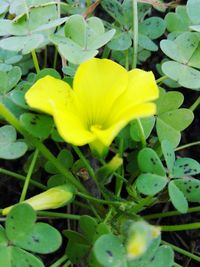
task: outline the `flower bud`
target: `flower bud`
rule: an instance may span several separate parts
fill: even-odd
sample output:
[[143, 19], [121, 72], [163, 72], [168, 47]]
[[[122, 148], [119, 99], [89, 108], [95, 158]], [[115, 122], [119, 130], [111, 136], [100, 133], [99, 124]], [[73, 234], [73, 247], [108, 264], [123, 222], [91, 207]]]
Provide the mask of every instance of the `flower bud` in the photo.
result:
[[[32, 206], [33, 210], [39, 210], [56, 209], [61, 207], [64, 206], [72, 201], [74, 197], [74, 188], [70, 185], [65, 184], [65, 185], [58, 186], [51, 188], [48, 190], [32, 197], [24, 201], [23, 202], [23, 203], [27, 203]], [[3, 209], [2, 213], [3, 215], [7, 215], [10, 211], [14, 205]]]

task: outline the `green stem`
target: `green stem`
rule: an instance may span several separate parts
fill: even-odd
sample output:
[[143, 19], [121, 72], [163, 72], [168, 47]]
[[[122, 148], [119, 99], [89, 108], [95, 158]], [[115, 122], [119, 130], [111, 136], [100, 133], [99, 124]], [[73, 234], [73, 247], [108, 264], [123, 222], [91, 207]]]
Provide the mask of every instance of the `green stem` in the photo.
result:
[[179, 225], [164, 225], [160, 226], [162, 231], [169, 231], [167, 232], [171, 231], [169, 232], [174, 231], [181, 231], [188, 230], [199, 229], [200, 227], [200, 222], [196, 222], [196, 223], [183, 224]]
[[78, 192], [79, 193], [75, 194], [83, 198], [96, 202], [107, 205], [114, 205], [121, 206], [122, 204], [122, 202], [116, 201], [112, 201], [100, 199], [87, 195], [86, 195], [82, 193]]
[[[120, 196], [123, 184], [123, 180], [120, 178], [116, 176], [116, 196]], [[124, 145], [124, 139], [122, 138], [121, 137], [119, 145], [119, 149], [118, 152], [120, 157], [123, 157]], [[116, 171], [120, 174], [124, 175], [124, 172], [123, 167], [120, 167], [118, 171]]]
[[105, 46], [102, 54], [102, 58], [108, 58], [110, 52], [110, 48], [107, 46]]
[[69, 267], [70, 265], [73, 266], [71, 263], [71, 261], [67, 261], [63, 266], [64, 267]]
[[89, 162], [78, 147], [74, 146], [72, 146], [74, 150], [81, 160], [85, 166], [85, 167], [87, 170], [89, 174], [93, 179], [98, 184], [95, 173], [92, 167], [91, 167]]
[[91, 4], [91, 1], [90, 0], [86, 0], [86, 4], [88, 8]]
[[81, 216], [79, 215], [71, 214], [61, 213], [55, 212], [41, 211], [37, 211], [37, 215], [40, 216], [44, 217], [57, 218], [76, 220], [80, 220]]
[[141, 211], [142, 209], [143, 211], [143, 207], [148, 206], [152, 203], [153, 199], [153, 197], [151, 196], [149, 196], [145, 198], [141, 200], [140, 200], [139, 204], [135, 205], [135, 206], [132, 210], [133, 213], [137, 213]]
[[[14, 172], [12, 172], [3, 168], [0, 168], [0, 173], [2, 173], [6, 175], [10, 176], [22, 181], [25, 181], [26, 177], [22, 175], [18, 174]], [[30, 180], [30, 184], [31, 184], [43, 190], [46, 190], [47, 188], [46, 186], [38, 182], [31, 179]]]
[[132, 68], [136, 68], [137, 64], [138, 45], [138, 15], [137, 0], [133, 0], [132, 2], [133, 14], [133, 38], [134, 42], [133, 53]]
[[140, 119], [136, 119], [137, 125], [139, 130], [142, 146], [143, 148], [147, 146], [145, 145], [147, 145], [145, 136], [144, 129], [143, 127]]
[[62, 264], [66, 261], [67, 261], [68, 258], [67, 255], [64, 255], [54, 263], [48, 267], [57, 267], [64, 266]]
[[182, 266], [174, 262], [173, 265], [175, 267], [182, 267]]
[[[143, 218], [147, 220], [154, 219], [162, 218], [167, 217], [176, 216], [183, 215], [183, 214], [177, 211], [168, 211], [168, 212], [152, 214], [143, 216]], [[187, 213], [191, 213], [198, 212], [200, 211], [200, 206], [196, 207], [193, 207], [188, 209]]]
[[34, 65], [35, 69], [37, 73], [41, 70], [40, 69], [37, 57], [35, 50], [31, 50], [33, 51], [31, 52]]
[[158, 79], [156, 81], [157, 84], [160, 84], [165, 80], [169, 78], [167, 76], [163, 76]]
[[196, 142], [189, 143], [176, 148], [175, 151], [178, 151], [183, 149], [188, 148], [192, 146], [200, 145], [200, 141], [194, 141]]
[[126, 70], [129, 70], [129, 52], [128, 48], [125, 52], [125, 66]]
[[200, 104], [200, 96], [199, 96], [189, 109], [192, 111], [194, 111]]
[[85, 188], [72, 174], [72, 173], [67, 170], [57, 159], [47, 148], [47, 147], [42, 144], [39, 140], [31, 135], [24, 129], [20, 123], [12, 113], [1, 103], [0, 104], [0, 115], [4, 117], [5, 120], [9, 123], [31, 143], [35, 146], [44, 157], [51, 162], [60, 173], [80, 191], [84, 193], [88, 194], [87, 190]]
[[26, 196], [30, 181], [35, 165], [39, 154], [39, 151], [36, 149], [34, 153], [33, 158], [32, 160], [29, 168], [28, 171], [25, 181], [22, 192], [20, 198], [19, 202], [23, 202], [25, 200]]
[[162, 244], [170, 246], [173, 250], [190, 258], [197, 261], [198, 262], [200, 262], [200, 257], [187, 251], [176, 246], [172, 244], [165, 241], [161, 241]]

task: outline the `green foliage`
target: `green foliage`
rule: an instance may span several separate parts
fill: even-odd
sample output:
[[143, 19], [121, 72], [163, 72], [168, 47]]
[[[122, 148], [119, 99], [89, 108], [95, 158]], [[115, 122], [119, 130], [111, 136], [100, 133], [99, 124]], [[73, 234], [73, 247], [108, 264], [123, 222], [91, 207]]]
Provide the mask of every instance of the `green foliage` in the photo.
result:
[[[43, 218], [60, 217], [59, 223], [54, 219], [54, 224], [68, 240], [66, 248], [62, 247], [63, 257], [51, 265], [54, 266], [72, 264], [93, 267], [110, 267], [114, 266], [129, 267], [175, 267], [173, 250], [170, 246], [162, 245], [160, 233], [158, 229], [144, 221], [143, 214], [151, 214], [153, 205], [169, 201], [179, 213], [187, 213], [190, 203], [200, 203], [200, 180], [191, 176], [200, 174], [200, 164], [195, 160], [185, 156], [181, 153], [175, 151], [181, 140], [182, 133], [192, 122], [194, 118], [193, 110], [199, 106], [199, 99], [193, 106], [189, 97], [183, 107], [185, 88], [200, 91], [200, 0], [188, 0], [186, 4], [172, 8], [172, 3], [165, 3], [160, 0], [146, 3], [138, 3], [138, 25], [134, 25], [133, 0], [72, 1], [4, 0], [0, 3], [0, 90], [0, 103], [8, 108], [9, 121], [13, 126], [6, 124], [7, 116], [0, 113], [0, 158], [2, 162], [0, 173], [15, 177], [23, 182], [13, 189], [20, 196], [20, 186], [24, 184], [23, 191], [35, 192], [34, 186], [48, 190], [27, 200], [42, 205], [43, 209], [57, 208], [69, 203], [67, 214], [63, 208], [55, 212], [40, 212], [41, 222], [37, 222], [37, 213], [27, 204], [20, 204], [13, 207], [5, 220], [5, 227], [0, 226], [0, 266], [11, 267], [45, 267], [38, 254], [46, 254], [54, 252], [60, 247], [62, 239], [60, 232], [47, 223], [43, 223]], [[134, 120], [118, 134], [104, 160], [94, 159], [87, 146], [75, 149], [70, 144], [66, 145], [58, 133], [51, 117], [31, 109], [25, 101], [25, 94], [34, 83], [47, 75], [66, 81], [73, 87], [73, 79], [79, 64], [95, 56], [111, 59], [119, 63], [129, 71], [135, 59], [143, 70], [157, 69], [157, 83], [165, 89], [160, 88], [159, 98], [155, 100], [157, 111], [155, 116]], [[63, 205], [59, 205], [53, 197], [44, 197], [46, 193], [52, 192], [57, 187], [66, 188], [71, 194], [63, 197]], [[68, 181], [74, 181], [83, 191], [71, 187]], [[11, 166], [11, 170], [4, 170], [6, 166]], [[40, 204], [36, 198], [43, 198]], [[6, 160], [16, 160], [7, 164]], [[172, 88], [180, 88], [178, 92]], [[2, 199], [5, 193], [1, 191]], [[89, 72], [86, 79], [91, 77]], [[65, 262], [59, 263], [64, 258]]]
[[98, 49], [106, 44], [114, 36], [115, 30], [113, 29], [109, 31], [105, 32], [105, 29], [103, 23], [99, 18], [95, 17], [91, 17], [86, 20], [79, 14], [70, 16], [66, 23], [65, 22], [64, 31], [60, 31], [56, 34], [51, 36], [51, 40], [54, 44], [58, 46], [58, 49], [61, 55], [65, 58], [70, 62], [74, 64], [79, 64], [84, 61], [88, 59], [93, 57], [98, 54]]
[[189, 126], [192, 122], [194, 117], [193, 112], [188, 109], [183, 108], [179, 108], [181, 105], [183, 101], [183, 96], [181, 93], [177, 92], [165, 92], [163, 90], [159, 98], [156, 102], [157, 106], [157, 112], [156, 129], [158, 137], [160, 142], [164, 140], [168, 140], [175, 148], [179, 143], [181, 138], [181, 131], [182, 131]]
[[9, 125], [5, 125], [0, 128], [0, 158], [3, 159], [9, 159], [9, 160], [18, 158], [24, 155], [26, 152], [28, 148], [25, 142], [16, 140], [17, 138], [17, 134], [15, 128]]
[[[39, 258], [26, 251], [35, 252], [43, 254], [51, 253], [59, 248], [61, 244], [61, 235], [56, 229], [49, 225], [45, 223], [36, 223], [36, 215], [34, 210], [27, 204], [21, 204], [14, 207], [10, 212], [6, 220], [5, 229], [1, 226], [0, 231], [0, 246], [1, 262], [7, 266], [11, 266], [11, 262], [15, 262], [16, 266], [20, 266], [27, 267], [29, 266], [40, 267], [44, 266]], [[24, 218], [24, 213], [26, 215]]]

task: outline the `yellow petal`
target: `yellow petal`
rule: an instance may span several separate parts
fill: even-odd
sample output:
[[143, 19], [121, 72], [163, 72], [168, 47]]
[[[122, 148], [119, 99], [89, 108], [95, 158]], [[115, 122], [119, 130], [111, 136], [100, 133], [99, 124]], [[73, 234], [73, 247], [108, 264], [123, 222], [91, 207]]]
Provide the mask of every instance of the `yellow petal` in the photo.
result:
[[119, 119], [117, 118], [122, 114], [131, 109], [131, 108], [140, 104], [146, 103], [155, 99], [158, 98], [159, 92], [158, 87], [156, 83], [155, 78], [152, 72], [147, 72], [139, 69], [135, 69], [129, 72], [129, 80], [127, 90], [114, 102], [112, 110], [108, 119], [107, 118], [107, 122], [111, 124], [115, 121]]
[[91, 130], [96, 136], [105, 146], [109, 146], [113, 140], [118, 134], [122, 128], [123, 128], [132, 120], [136, 118], [146, 117], [155, 114], [156, 110], [156, 105], [152, 103], [145, 103], [147, 104], [142, 104], [131, 108], [120, 114], [117, 121], [112, 125], [106, 129], [100, 129], [97, 127], [92, 127]]
[[87, 128], [80, 116], [79, 116], [74, 113], [70, 112], [67, 108], [65, 109], [60, 109], [56, 107], [53, 113], [55, 123], [57, 127], [59, 133], [64, 140], [69, 143], [79, 146], [84, 145], [91, 142], [95, 140], [95, 135], [87, 130]]
[[80, 65], [75, 75], [73, 87], [74, 91], [77, 96], [79, 100], [85, 108], [84, 111], [88, 119], [88, 126], [97, 125], [102, 125], [106, 119], [110, 112], [112, 106], [115, 100], [126, 90], [128, 82], [128, 73], [123, 67], [116, 63], [110, 60], [106, 59], [101, 59], [93, 58]]
[[25, 95], [25, 98], [29, 106], [31, 106], [31, 107], [50, 114], [53, 114], [53, 107], [57, 106], [65, 106], [72, 101], [73, 96], [73, 92], [70, 87], [67, 83], [61, 80], [55, 78], [51, 76], [48, 75], [43, 78], [39, 79], [27, 92]]

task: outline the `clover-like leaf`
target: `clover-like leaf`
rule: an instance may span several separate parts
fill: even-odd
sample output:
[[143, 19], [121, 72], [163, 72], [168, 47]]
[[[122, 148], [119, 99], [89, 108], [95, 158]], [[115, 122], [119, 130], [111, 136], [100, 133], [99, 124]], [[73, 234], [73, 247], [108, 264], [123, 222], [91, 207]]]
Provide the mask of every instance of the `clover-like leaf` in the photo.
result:
[[200, 24], [199, 12], [200, 6], [200, 0], [188, 0], [187, 3], [186, 7], [187, 11], [189, 17], [193, 23], [194, 24]]
[[0, 128], [0, 158], [7, 159], [15, 159], [20, 157], [24, 155], [28, 149], [27, 144], [21, 141], [17, 141], [16, 138], [17, 136], [15, 128], [9, 125], [6, 125]]
[[1, 71], [0, 72], [0, 93], [3, 94], [4, 94], [10, 91], [19, 81], [21, 77], [22, 73], [21, 74], [21, 69], [19, 67], [15, 66], [16, 67], [11, 68], [11, 70], [7, 72]]
[[173, 147], [169, 141], [165, 140], [164, 139], [161, 143], [161, 146], [164, 157], [170, 174], [172, 174], [175, 161], [175, 154], [173, 148]]
[[[147, 139], [151, 133], [153, 129], [155, 122], [155, 118], [153, 117], [149, 117], [147, 118], [143, 118], [140, 120], [144, 131], [145, 138]], [[137, 122], [135, 121], [134, 120], [131, 124], [130, 131], [130, 135], [133, 140], [137, 142], [139, 142], [141, 141], [141, 137]]]
[[166, 177], [157, 175], [156, 174], [146, 173], [139, 175], [139, 176], [136, 181], [136, 186], [139, 192], [145, 195], [150, 195], [152, 196], [160, 192], [165, 187], [168, 182], [168, 180]]
[[174, 253], [172, 248], [168, 246], [164, 245], [158, 248], [152, 260], [148, 265], [148, 267], [153, 267], [157, 266], [162, 267], [170, 267], [174, 266]]
[[162, 140], [167, 140], [171, 143], [173, 147], [176, 147], [179, 143], [181, 138], [181, 134], [180, 132], [189, 126], [193, 120], [194, 116], [192, 111], [188, 109], [178, 109], [178, 107], [182, 104], [183, 100], [184, 99], [182, 94], [178, 92], [166, 92], [168, 93], [163, 92], [159, 99], [156, 101], [157, 107], [157, 112], [158, 114], [156, 122], [156, 129], [160, 142], [164, 141]]
[[[73, 156], [71, 152], [65, 149], [64, 149], [60, 151], [57, 157], [58, 161], [62, 163], [63, 167], [64, 165], [66, 169], [70, 169], [72, 167], [73, 163]], [[53, 174], [57, 174], [58, 172], [58, 171], [55, 167], [51, 162], [47, 161], [47, 163], [45, 165], [45, 170], [49, 173]]]
[[200, 71], [197, 70], [193, 68], [175, 61], [168, 61], [163, 63], [162, 68], [163, 71], [167, 76], [176, 81], [182, 86], [190, 89], [199, 90], [200, 86]]
[[162, 114], [169, 111], [178, 109], [182, 104], [184, 100], [184, 97], [182, 93], [174, 91], [170, 91], [172, 92], [165, 92], [161, 93], [160, 91], [160, 95], [159, 97], [156, 101], [157, 110], [157, 114]]
[[[9, 239], [14, 241], [29, 233], [34, 225], [36, 221], [36, 214], [32, 208], [27, 204], [22, 204], [14, 206], [8, 215], [6, 221], [6, 233]], [[23, 215], [26, 214], [26, 216]]]
[[31, 52], [33, 50], [37, 48], [43, 43], [44, 39], [43, 35], [41, 34], [33, 34], [29, 36], [19, 36], [21, 37], [15, 36], [6, 38], [1, 40], [0, 43], [0, 47], [4, 49], [8, 49], [9, 50], [19, 52], [17, 51], [22, 51], [22, 54], [27, 54]]
[[200, 181], [198, 179], [190, 178], [183, 178], [181, 179], [177, 179], [173, 180], [176, 186], [181, 190], [188, 201], [193, 202], [199, 202], [200, 200]]
[[139, 24], [139, 31], [140, 33], [145, 35], [151, 39], [152, 40], [159, 38], [165, 31], [166, 25], [165, 21], [162, 18], [158, 17], [153, 17], [146, 19]]
[[81, 231], [85, 237], [89, 242], [92, 242], [94, 237], [94, 235], [96, 231], [97, 225], [98, 225], [96, 220], [90, 216], [84, 215], [80, 218], [79, 224]]
[[[44, 267], [44, 265], [39, 258], [17, 247], [11, 247], [10, 252], [11, 252], [10, 259], [11, 262], [14, 262], [16, 267], [31, 267], [29, 266], [36, 267]], [[8, 266], [10, 266], [9, 264]]]
[[139, 152], [138, 157], [138, 164], [141, 171], [143, 172], [155, 174], [162, 176], [165, 176], [165, 169], [160, 159], [157, 154], [153, 149], [149, 148], [144, 148]]
[[98, 239], [97, 239], [93, 247], [93, 252], [95, 257], [97, 261], [101, 266], [108, 267], [117, 267], [115, 266], [122, 267], [127, 267], [125, 249], [120, 239], [112, 234], [105, 234], [107, 235], [103, 235]]
[[192, 23], [187, 13], [186, 7], [182, 5], [178, 5], [176, 8], [175, 12], [168, 12], [165, 17], [165, 19], [167, 26], [167, 30], [170, 32], [184, 32], [189, 30], [189, 27]]
[[188, 209], [188, 203], [186, 198], [183, 193], [177, 186], [174, 181], [171, 181], [168, 186], [168, 190], [170, 198], [171, 201], [174, 207], [181, 213], [186, 213]]
[[173, 177], [177, 178], [182, 177], [186, 177], [190, 175], [195, 175], [199, 173], [200, 173], [200, 165], [196, 160], [189, 158], [178, 158], [175, 162], [173, 170]]
[[132, 40], [130, 34], [127, 32], [119, 31], [121, 32], [117, 32], [110, 42], [108, 43], [108, 47], [113, 50], [119, 51], [123, 51], [128, 49], [132, 44]]
[[26, 129], [28, 131], [34, 136], [42, 139], [46, 139], [49, 136], [53, 126], [53, 121], [51, 117], [46, 115], [41, 114], [25, 113], [20, 116], [20, 121], [22, 124]]
[[34, 252], [38, 253], [45, 254], [51, 253], [56, 250], [60, 247], [62, 241], [60, 233], [54, 228], [50, 225], [45, 223], [37, 223], [32, 227], [31, 231], [22, 237], [15, 241], [16, 245], [24, 249]]

